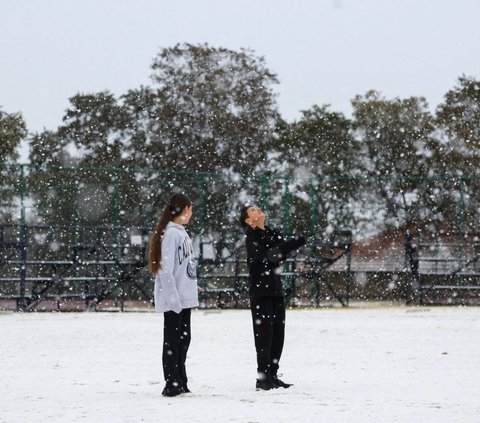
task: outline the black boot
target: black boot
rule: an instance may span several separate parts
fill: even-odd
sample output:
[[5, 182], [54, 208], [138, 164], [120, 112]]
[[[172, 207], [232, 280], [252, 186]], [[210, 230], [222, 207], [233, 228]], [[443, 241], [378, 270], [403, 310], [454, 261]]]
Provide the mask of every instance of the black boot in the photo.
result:
[[285, 389], [290, 387], [294, 385], [292, 384], [286, 383], [281, 380], [280, 380], [276, 375], [272, 377], [272, 383], [275, 388], [285, 388]]
[[168, 397], [172, 397], [177, 396], [185, 392], [182, 386], [178, 385], [177, 386], [171, 385], [166, 385], [162, 392], [162, 395]]
[[271, 377], [267, 374], [263, 373], [259, 373], [259, 377], [256, 381], [256, 390], [270, 390], [275, 388]]
[[275, 388], [271, 380], [258, 380], [257, 378], [256, 385], [256, 390], [270, 390]]

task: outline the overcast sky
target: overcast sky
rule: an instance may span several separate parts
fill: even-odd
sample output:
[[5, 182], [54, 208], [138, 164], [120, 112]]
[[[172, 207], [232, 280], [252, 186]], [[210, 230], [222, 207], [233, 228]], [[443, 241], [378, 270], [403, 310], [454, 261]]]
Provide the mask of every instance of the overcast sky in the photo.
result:
[[373, 88], [390, 97], [425, 96], [433, 111], [448, 89], [456, 85], [457, 78], [463, 74], [480, 78], [480, 0], [74, 0], [0, 0], [0, 107], [7, 112], [22, 112], [30, 131], [57, 128], [68, 105], [68, 99], [78, 93], [90, 93], [108, 90], [119, 96], [130, 89], [149, 84], [150, 64], [160, 48], [173, 46], [178, 43], [207, 43], [213, 46], [233, 49], [250, 48], [259, 56], [264, 56], [268, 67], [279, 76], [280, 83], [277, 88], [279, 109], [284, 118], [290, 121], [299, 118], [299, 111], [308, 109], [315, 104], [331, 104], [332, 109], [351, 115], [351, 98]]

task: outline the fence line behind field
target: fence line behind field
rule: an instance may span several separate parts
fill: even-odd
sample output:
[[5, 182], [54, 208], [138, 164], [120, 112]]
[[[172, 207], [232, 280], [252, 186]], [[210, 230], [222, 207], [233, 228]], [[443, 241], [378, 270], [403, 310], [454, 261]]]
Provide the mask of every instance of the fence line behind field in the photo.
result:
[[[480, 178], [476, 176], [450, 176], [310, 175], [301, 179], [288, 175], [241, 175], [224, 172], [213, 173], [143, 169], [51, 166], [28, 164], [0, 164], [0, 215], [2, 219], [0, 246], [0, 298], [17, 302], [15, 307], [22, 310], [37, 309], [48, 300], [57, 302], [59, 308], [68, 295], [82, 303], [82, 307], [97, 308], [109, 301], [122, 304], [126, 301], [138, 299], [148, 306], [151, 302], [152, 280], [144, 266], [144, 251], [146, 240], [168, 196], [177, 191], [185, 191], [194, 201], [194, 215], [188, 228], [198, 248], [198, 274], [206, 289], [201, 293], [202, 305], [243, 307], [248, 301], [246, 293], [247, 273], [243, 245], [243, 233], [237, 222], [238, 209], [246, 203], [259, 205], [266, 211], [269, 223], [282, 229], [287, 237], [298, 234], [309, 237], [310, 246], [286, 264], [283, 270], [285, 290], [290, 305], [348, 304], [350, 300], [382, 300], [412, 303], [472, 304], [479, 303], [479, 279], [478, 216], [480, 208]], [[351, 237], [349, 252], [333, 261], [328, 260], [342, 253], [338, 248], [326, 248], [341, 231], [350, 231]], [[322, 265], [313, 264], [316, 258]]]

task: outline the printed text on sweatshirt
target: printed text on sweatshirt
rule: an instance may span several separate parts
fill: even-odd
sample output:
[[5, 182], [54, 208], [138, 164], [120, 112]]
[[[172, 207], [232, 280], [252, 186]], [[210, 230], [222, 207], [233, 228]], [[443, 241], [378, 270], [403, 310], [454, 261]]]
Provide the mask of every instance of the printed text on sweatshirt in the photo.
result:
[[161, 268], [158, 272], [155, 278], [155, 288], [154, 292], [155, 300], [155, 311], [160, 312], [173, 311], [179, 314], [182, 309], [190, 308], [198, 306], [198, 293], [196, 271], [192, 243], [183, 226], [169, 221], [165, 230], [162, 240]]

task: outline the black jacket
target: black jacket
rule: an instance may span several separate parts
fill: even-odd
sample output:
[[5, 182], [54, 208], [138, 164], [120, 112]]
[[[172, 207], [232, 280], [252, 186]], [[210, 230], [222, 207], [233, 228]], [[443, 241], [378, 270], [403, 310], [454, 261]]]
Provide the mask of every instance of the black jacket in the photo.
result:
[[301, 237], [285, 241], [282, 233], [278, 231], [266, 226], [264, 231], [258, 228], [254, 229], [250, 227], [246, 229], [246, 238], [247, 260], [249, 271], [249, 292], [250, 298], [255, 299], [266, 297], [283, 297], [283, 289], [280, 276], [281, 270], [280, 266], [290, 252], [297, 249], [305, 244], [305, 238]]

